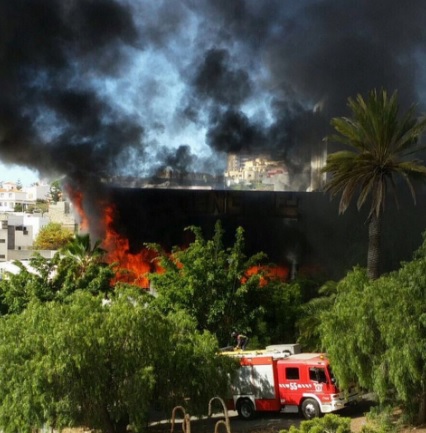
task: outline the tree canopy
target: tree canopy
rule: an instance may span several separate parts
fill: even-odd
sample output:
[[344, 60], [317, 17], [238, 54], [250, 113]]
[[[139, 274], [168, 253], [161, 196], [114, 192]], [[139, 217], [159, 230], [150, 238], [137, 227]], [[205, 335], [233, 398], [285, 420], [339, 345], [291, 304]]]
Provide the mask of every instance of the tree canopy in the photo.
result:
[[61, 227], [63, 226], [59, 223], [50, 222], [45, 226], [41, 228], [33, 244], [33, 249], [40, 250], [58, 250], [66, 245], [74, 236], [73, 232], [68, 229]]
[[383, 404], [402, 405], [405, 414], [420, 422], [426, 421], [426, 265], [426, 238], [411, 262], [404, 263], [399, 270], [373, 281], [368, 278], [364, 270], [356, 268], [338, 283], [336, 296], [332, 307], [329, 311], [322, 314], [321, 334], [323, 343], [332, 360], [334, 371], [340, 383], [345, 386], [355, 379], [365, 388], [375, 391]]
[[80, 290], [70, 295], [66, 303], [55, 301], [46, 302], [32, 301], [22, 313], [2, 317], [0, 321], [0, 364], [0, 425], [3, 432], [29, 432], [47, 425], [57, 428], [68, 426], [85, 426], [111, 433], [125, 432], [129, 424], [133, 431], [142, 431], [146, 425], [149, 410], [153, 405], [170, 413], [173, 406], [183, 404], [186, 400], [192, 413], [206, 413], [208, 402], [212, 395], [223, 395], [226, 388], [227, 372], [231, 372], [233, 367], [230, 359], [217, 355], [217, 343], [211, 334], [197, 332], [193, 322], [181, 313], [166, 316], [149, 307], [149, 296], [138, 288], [118, 287], [106, 303], [101, 295], [95, 296]]
[[170, 255], [162, 250], [159, 245], [147, 245], [159, 254], [160, 265], [164, 271], [160, 273], [150, 273], [149, 278], [157, 295], [154, 303], [164, 312], [183, 310], [195, 319], [199, 330], [207, 330], [217, 335], [220, 343], [225, 346], [231, 343], [230, 336], [232, 330], [247, 333], [263, 343], [291, 341], [295, 341], [295, 328], [296, 316], [301, 303], [301, 288], [296, 284], [289, 284], [268, 274], [266, 255], [262, 252], [246, 257], [244, 231], [242, 227], [237, 228], [233, 245], [226, 247], [223, 241], [224, 231], [220, 222], [217, 221], [212, 239], [205, 239], [199, 227], [187, 227], [196, 236], [194, 241], [186, 248], [175, 247]]
[[377, 278], [380, 273], [380, 251], [381, 217], [388, 193], [392, 192], [396, 201], [397, 177], [405, 181], [415, 201], [415, 194], [413, 181], [426, 179], [426, 166], [419, 160], [411, 156], [420, 150], [419, 139], [426, 126], [426, 118], [415, 118], [415, 106], [411, 107], [406, 113], [401, 115], [396, 91], [390, 97], [385, 90], [378, 91], [372, 90], [365, 99], [362, 95], [348, 99], [348, 106], [351, 111], [351, 117], [337, 117], [332, 119], [331, 123], [337, 133], [328, 136], [327, 141], [340, 143], [350, 148], [329, 154], [323, 171], [331, 175], [324, 188], [332, 197], [341, 194], [339, 212], [344, 213], [356, 194], [358, 210], [369, 200], [370, 206], [368, 215], [369, 227], [369, 244], [367, 266], [370, 278]]
[[57, 428], [68, 426], [84, 426], [110, 433], [126, 432], [129, 425], [135, 433], [145, 428], [150, 408], [155, 407], [169, 416], [174, 405], [184, 405], [192, 414], [206, 414], [211, 396], [226, 395], [228, 376], [235, 367], [235, 360], [218, 355], [217, 337], [207, 331], [199, 331], [193, 318], [181, 310], [165, 313], [153, 305], [154, 297], [137, 287], [121, 283], [111, 286], [116, 269], [104, 262], [104, 253], [97, 243], [91, 244], [88, 236], [78, 236], [67, 247], [59, 251], [52, 260], [36, 255], [31, 258], [29, 268], [16, 261], [21, 270], [19, 274], [7, 274], [0, 282], [0, 363], [6, 367], [0, 370], [0, 429], [5, 432], [29, 432], [47, 425]]
[[20, 261], [14, 261], [21, 271], [17, 274], [9, 273], [4, 279], [0, 280], [0, 312], [4, 314], [19, 313], [25, 309], [31, 300], [36, 299], [40, 301], [65, 300], [71, 294], [80, 289], [96, 295], [100, 293], [107, 294], [113, 290], [111, 281], [115, 274], [114, 268], [105, 262], [104, 253], [97, 242], [92, 248], [89, 235], [76, 235], [71, 241], [54, 255], [53, 259], [46, 259], [36, 252], [29, 260], [29, 267], [25, 267]]

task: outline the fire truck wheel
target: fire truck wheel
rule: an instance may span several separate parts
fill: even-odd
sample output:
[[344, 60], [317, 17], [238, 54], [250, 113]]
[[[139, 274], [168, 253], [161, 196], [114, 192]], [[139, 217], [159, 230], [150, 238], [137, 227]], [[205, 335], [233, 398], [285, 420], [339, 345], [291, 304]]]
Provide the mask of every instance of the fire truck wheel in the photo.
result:
[[320, 410], [318, 402], [314, 399], [310, 398], [308, 398], [302, 402], [301, 409], [302, 415], [303, 415], [305, 419], [309, 420], [320, 416]]
[[249, 420], [253, 418], [255, 413], [254, 407], [252, 402], [248, 399], [243, 399], [238, 402], [237, 409], [238, 414], [241, 418], [245, 420]]

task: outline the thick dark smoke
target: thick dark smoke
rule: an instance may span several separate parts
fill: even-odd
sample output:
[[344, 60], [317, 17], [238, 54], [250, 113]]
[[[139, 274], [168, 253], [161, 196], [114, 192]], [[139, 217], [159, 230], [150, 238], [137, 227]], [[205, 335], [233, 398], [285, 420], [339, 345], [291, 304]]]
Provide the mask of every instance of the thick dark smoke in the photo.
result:
[[345, 115], [347, 98], [377, 88], [398, 90], [403, 107], [416, 103], [423, 110], [426, 84], [424, 57], [426, 45], [426, 8], [421, 0], [400, 1], [342, 0], [180, 0], [136, 1], [126, 0], [0, 0], [0, 161], [38, 170], [42, 176], [66, 176], [74, 182], [85, 183], [118, 175], [148, 176], [167, 166], [183, 171], [208, 170], [212, 173], [223, 171], [227, 152], [268, 152], [286, 160], [293, 172], [301, 171], [327, 132], [331, 116]]
[[4, 1], [0, 3], [0, 26], [1, 30], [0, 49], [0, 157], [3, 161], [25, 165], [38, 170], [43, 174], [68, 175], [73, 178], [108, 174], [120, 157], [122, 150], [132, 146], [139, 147], [143, 136], [143, 126], [113, 109], [96, 91], [90, 80], [123, 74], [120, 64], [127, 58], [123, 46], [137, 43], [137, 31], [131, 17], [130, 11], [110, 0], [61, 2], [57, 1], [18, 1], [14, 2]]

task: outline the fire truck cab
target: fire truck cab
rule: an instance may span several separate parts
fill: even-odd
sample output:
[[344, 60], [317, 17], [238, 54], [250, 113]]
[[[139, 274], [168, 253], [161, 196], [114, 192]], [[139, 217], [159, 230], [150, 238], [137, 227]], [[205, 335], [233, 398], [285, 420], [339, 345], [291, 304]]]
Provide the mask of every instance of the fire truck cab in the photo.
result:
[[358, 394], [355, 390], [344, 392], [338, 389], [328, 360], [325, 354], [315, 353], [293, 353], [289, 350], [279, 351], [266, 350], [251, 352], [229, 352], [229, 356], [239, 357], [240, 366], [231, 386], [231, 395], [227, 402], [228, 409], [237, 410], [240, 417], [244, 419], [251, 419], [256, 412], [271, 411], [290, 413], [301, 412], [306, 419], [311, 419], [322, 414], [336, 411], [351, 403], [357, 402]]

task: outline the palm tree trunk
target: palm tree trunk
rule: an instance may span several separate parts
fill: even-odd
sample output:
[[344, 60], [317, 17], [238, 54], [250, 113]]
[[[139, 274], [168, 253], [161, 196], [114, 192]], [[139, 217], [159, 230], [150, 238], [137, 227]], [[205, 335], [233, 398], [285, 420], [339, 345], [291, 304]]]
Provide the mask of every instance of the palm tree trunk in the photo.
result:
[[377, 279], [380, 275], [380, 252], [381, 230], [381, 215], [378, 216], [374, 214], [370, 217], [368, 229], [369, 229], [368, 254], [367, 259], [367, 274], [370, 279]]

